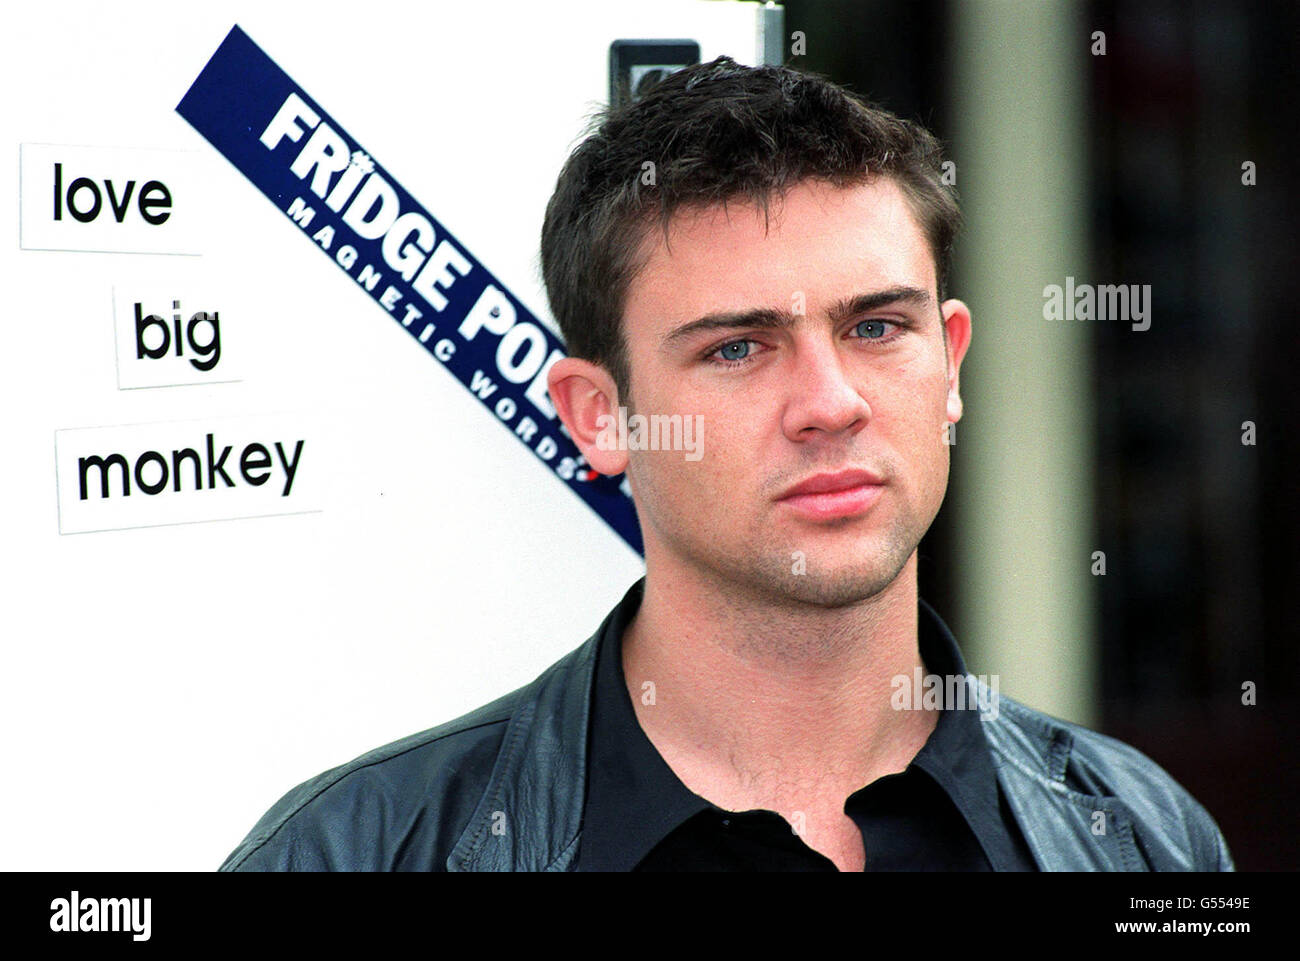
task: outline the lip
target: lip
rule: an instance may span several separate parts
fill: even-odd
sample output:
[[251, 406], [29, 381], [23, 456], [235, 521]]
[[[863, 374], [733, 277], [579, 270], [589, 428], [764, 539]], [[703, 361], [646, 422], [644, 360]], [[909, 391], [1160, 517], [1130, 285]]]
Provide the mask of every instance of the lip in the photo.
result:
[[847, 470], [839, 472], [818, 474], [808, 478], [788, 489], [777, 499], [783, 500], [795, 496], [834, 493], [848, 490], [866, 485], [877, 486], [883, 484], [883, 480], [870, 472], [859, 470]]
[[825, 473], [812, 476], [788, 489], [777, 500], [797, 513], [813, 519], [834, 519], [862, 514], [871, 508], [883, 493], [883, 479], [866, 471], [850, 470], [834, 473]]

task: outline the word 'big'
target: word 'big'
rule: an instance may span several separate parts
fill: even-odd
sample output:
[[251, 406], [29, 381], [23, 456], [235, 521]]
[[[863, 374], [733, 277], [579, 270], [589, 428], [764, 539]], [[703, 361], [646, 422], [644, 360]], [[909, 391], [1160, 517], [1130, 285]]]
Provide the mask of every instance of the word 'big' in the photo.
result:
[[[202, 359], [189, 358], [190, 364], [197, 369], [205, 372], [213, 369], [220, 360], [221, 350], [219, 323], [219, 313], [202, 311], [193, 314], [184, 328], [184, 338], [182, 338], [182, 323], [179, 300], [173, 300], [173, 311], [174, 335], [163, 318], [155, 314], [144, 315], [141, 302], [134, 303], [136, 346], [136, 358], [159, 359], [166, 356], [174, 342], [176, 357], [184, 357], [184, 348], [187, 343], [189, 350]], [[157, 343], [153, 346], [146, 345], [146, 331], [152, 329], [158, 333]], [[206, 343], [200, 343], [196, 336], [205, 323], [210, 331]]]

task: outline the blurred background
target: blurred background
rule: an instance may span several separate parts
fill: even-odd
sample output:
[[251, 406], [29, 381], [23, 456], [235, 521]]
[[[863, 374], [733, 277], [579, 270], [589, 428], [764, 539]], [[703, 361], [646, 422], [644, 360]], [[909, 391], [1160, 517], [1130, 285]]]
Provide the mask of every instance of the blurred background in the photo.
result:
[[[952, 290], [972, 308], [974, 335], [961, 377], [965, 414], [957, 429], [948, 499], [920, 552], [921, 592], [952, 625], [975, 673], [1000, 673], [1003, 693], [1128, 741], [1170, 771], [1217, 818], [1242, 871], [1300, 867], [1296, 797], [1300, 767], [1300, 631], [1292, 608], [1300, 574], [1296, 436], [1300, 399], [1293, 382], [1300, 346], [1289, 287], [1300, 274], [1300, 196], [1289, 164], [1300, 146], [1296, 109], [1300, 6], [1292, 2], [1010, 2], [1006, 0], [793, 0], [785, 5], [787, 30], [806, 33], [806, 56], [790, 58], [933, 130], [948, 145], [967, 222], [957, 247]], [[1077, 283], [1151, 285], [1150, 328], [1117, 320], [1044, 320], [1044, 287]]]

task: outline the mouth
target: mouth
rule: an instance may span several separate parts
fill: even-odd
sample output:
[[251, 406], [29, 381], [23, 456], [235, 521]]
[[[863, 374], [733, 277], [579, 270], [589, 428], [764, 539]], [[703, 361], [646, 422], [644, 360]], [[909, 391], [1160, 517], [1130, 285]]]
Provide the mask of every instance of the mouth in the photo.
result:
[[815, 520], [837, 519], [865, 514], [876, 502], [884, 491], [884, 481], [876, 475], [859, 469], [814, 475], [788, 489], [777, 498], [778, 502], [798, 515]]

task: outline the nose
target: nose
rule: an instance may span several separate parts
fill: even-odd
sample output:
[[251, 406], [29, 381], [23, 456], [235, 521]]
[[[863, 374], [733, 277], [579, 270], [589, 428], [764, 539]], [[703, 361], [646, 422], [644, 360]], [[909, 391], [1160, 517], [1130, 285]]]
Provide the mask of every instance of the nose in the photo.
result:
[[792, 353], [788, 397], [782, 420], [783, 431], [791, 441], [807, 442], [818, 437], [844, 433], [856, 433], [865, 427], [872, 415], [868, 402], [846, 373], [842, 356], [831, 335], [821, 335], [800, 341]]

